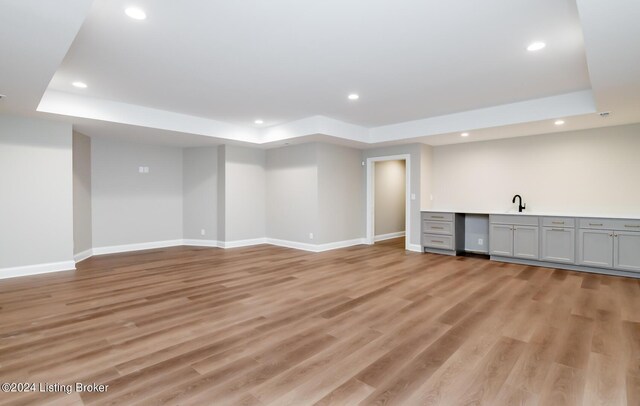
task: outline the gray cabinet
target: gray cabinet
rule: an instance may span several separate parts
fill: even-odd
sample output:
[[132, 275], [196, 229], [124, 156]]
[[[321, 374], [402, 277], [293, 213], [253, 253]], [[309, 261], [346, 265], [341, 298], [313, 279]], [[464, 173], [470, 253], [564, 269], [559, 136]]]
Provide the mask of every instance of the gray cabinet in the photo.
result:
[[513, 225], [495, 224], [491, 224], [490, 229], [490, 255], [505, 256], [509, 257], [513, 256]]
[[614, 254], [613, 256], [614, 268], [627, 271], [640, 272], [640, 232], [614, 231]]
[[534, 260], [539, 259], [539, 235], [538, 218], [530, 216], [496, 215], [490, 216], [490, 255], [495, 256], [510, 257]]
[[421, 214], [421, 232], [422, 236], [421, 241], [422, 247], [424, 252], [428, 252], [455, 255], [464, 249], [464, 219], [463, 215], [452, 213], [424, 211]]
[[612, 268], [613, 264], [614, 242], [613, 231], [608, 230], [586, 229], [580, 229], [578, 241], [579, 247], [579, 264], [587, 266], [605, 268]]
[[561, 263], [567, 263], [571, 264], [575, 263], [575, 228], [549, 227], [542, 227], [542, 239], [541, 260], [545, 261]]
[[519, 226], [513, 226], [513, 256], [517, 258], [531, 259], [535, 260], [539, 258], [538, 227], [536, 226]]

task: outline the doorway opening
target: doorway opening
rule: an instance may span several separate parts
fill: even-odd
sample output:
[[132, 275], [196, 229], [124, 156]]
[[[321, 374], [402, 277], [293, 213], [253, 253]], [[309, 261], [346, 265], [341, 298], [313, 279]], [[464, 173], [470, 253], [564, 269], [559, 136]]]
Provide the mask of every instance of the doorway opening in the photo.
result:
[[409, 249], [410, 243], [410, 201], [409, 197], [410, 191], [410, 161], [409, 154], [383, 157], [369, 158], [367, 162], [367, 240], [368, 244], [382, 244], [394, 247]]

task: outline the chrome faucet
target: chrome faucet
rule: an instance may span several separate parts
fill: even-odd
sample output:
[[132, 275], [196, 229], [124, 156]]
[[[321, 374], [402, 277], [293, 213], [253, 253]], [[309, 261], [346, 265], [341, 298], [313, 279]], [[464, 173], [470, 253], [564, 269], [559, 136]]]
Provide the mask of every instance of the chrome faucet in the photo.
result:
[[518, 194], [513, 197], [512, 203], [515, 203], [517, 197], [519, 200], [519, 204], [518, 208], [519, 212], [521, 212], [527, 207], [525, 207], [526, 205], [522, 203], [522, 197]]

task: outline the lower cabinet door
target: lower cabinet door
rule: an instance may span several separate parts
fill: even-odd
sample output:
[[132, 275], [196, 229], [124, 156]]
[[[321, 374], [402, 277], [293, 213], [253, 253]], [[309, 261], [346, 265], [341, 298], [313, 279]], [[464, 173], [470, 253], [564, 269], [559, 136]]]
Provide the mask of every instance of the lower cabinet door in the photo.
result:
[[578, 237], [579, 258], [578, 262], [580, 265], [605, 268], [612, 268], [613, 264], [614, 242], [613, 231], [605, 230], [579, 229], [579, 239]]
[[562, 228], [542, 227], [542, 239], [541, 260], [546, 261], [560, 263], [575, 263], [575, 229], [571, 228]]
[[539, 259], [539, 241], [538, 234], [540, 229], [536, 226], [518, 226], [514, 226], [513, 236], [513, 256], [519, 258], [535, 260]]
[[513, 255], [513, 225], [491, 224], [490, 231], [490, 255], [512, 257]]
[[640, 232], [630, 232], [616, 231], [614, 234], [614, 268], [627, 271], [640, 272]]

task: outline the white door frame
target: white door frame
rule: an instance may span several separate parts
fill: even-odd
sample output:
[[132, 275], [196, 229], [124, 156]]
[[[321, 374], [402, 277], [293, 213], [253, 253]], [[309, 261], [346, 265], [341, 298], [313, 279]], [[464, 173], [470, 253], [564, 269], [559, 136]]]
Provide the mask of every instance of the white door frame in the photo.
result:
[[411, 213], [410, 209], [411, 205], [411, 188], [410, 177], [411, 167], [410, 154], [401, 154], [399, 155], [393, 155], [367, 158], [367, 219], [366, 224], [367, 228], [365, 241], [369, 245], [374, 244], [375, 216], [375, 209], [374, 205], [375, 199], [374, 164], [381, 161], [404, 160], [405, 162], [405, 249], [410, 250], [410, 235]]

